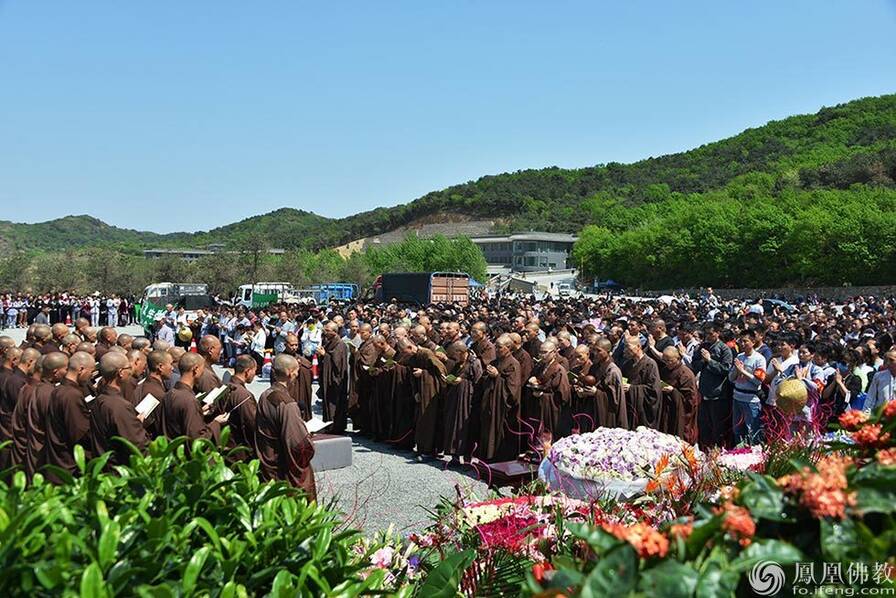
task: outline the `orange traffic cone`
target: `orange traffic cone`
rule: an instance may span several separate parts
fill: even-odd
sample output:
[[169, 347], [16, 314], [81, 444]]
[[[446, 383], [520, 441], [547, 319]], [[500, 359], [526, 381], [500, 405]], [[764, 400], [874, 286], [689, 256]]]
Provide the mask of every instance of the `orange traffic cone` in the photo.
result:
[[71, 314], [67, 312], [66, 316], [66, 320], [65, 324], [68, 326], [71, 326], [72, 324]]
[[195, 338], [192, 338], [190, 346], [189, 351], [193, 353], [198, 353], [198, 349], [197, 344]]

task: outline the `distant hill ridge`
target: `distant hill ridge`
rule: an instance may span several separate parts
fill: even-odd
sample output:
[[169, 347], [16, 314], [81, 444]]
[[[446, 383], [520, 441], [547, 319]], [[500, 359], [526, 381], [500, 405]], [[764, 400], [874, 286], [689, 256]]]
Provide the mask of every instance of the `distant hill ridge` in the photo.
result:
[[534, 229], [574, 233], [590, 222], [594, 210], [584, 208], [585, 202], [599, 195], [630, 206], [663, 201], [675, 194], [705, 193], [758, 173], [773, 177], [776, 185], [795, 185], [806, 188], [847, 188], [855, 183], [892, 187], [896, 178], [896, 94], [861, 99], [822, 109], [814, 114], [789, 117], [689, 151], [649, 158], [628, 165], [612, 163], [577, 169], [542, 168], [488, 176], [432, 192], [409, 203], [389, 208], [380, 208], [335, 220], [302, 210], [284, 208], [207, 231], [164, 234], [117, 228], [88, 215], [70, 216], [33, 225], [0, 221], [0, 249], [50, 251], [102, 245], [135, 250], [151, 247], [199, 247], [213, 243], [234, 243], [249, 235], [261, 235], [273, 247], [319, 249], [386, 234], [427, 220], [493, 221], [499, 231]]

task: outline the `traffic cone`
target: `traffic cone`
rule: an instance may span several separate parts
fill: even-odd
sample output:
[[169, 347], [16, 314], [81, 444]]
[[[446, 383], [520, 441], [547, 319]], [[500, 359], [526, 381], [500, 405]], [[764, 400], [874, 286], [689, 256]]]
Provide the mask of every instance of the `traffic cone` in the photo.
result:
[[189, 348], [189, 352], [196, 353], [198, 353], [198, 347], [195, 338], [193, 338], [192, 340], [191, 338], [191, 343]]
[[261, 375], [262, 378], [272, 379], [272, 358], [270, 350], [266, 350], [264, 354], [263, 365]]
[[72, 324], [71, 314], [67, 312], [66, 316], [66, 320], [65, 324], [68, 326], [71, 326]]
[[313, 380], [317, 380], [318, 378], [318, 359], [316, 354], [315, 353], [312, 357], [312, 369], [311, 367]]

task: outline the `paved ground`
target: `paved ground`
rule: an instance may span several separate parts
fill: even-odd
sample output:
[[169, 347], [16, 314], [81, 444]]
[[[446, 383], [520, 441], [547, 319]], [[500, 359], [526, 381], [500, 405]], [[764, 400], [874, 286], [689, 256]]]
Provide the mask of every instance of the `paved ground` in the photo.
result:
[[[479, 481], [470, 467], [453, 467], [448, 469], [442, 461], [416, 462], [411, 451], [398, 451], [387, 445], [358, 436], [353, 438], [353, 463], [351, 467], [317, 473], [318, 497], [324, 501], [335, 500], [335, 506], [346, 515], [351, 525], [372, 533], [392, 527], [396, 532], [405, 533], [422, 530], [429, 522], [427, 510], [435, 507], [441, 497], [455, 498], [457, 494], [457, 488], [466, 493], [474, 492], [481, 497], [486, 497], [488, 492], [486, 484]], [[270, 383], [266, 380], [253, 383], [250, 388], [257, 398]], [[24, 337], [24, 329], [1, 330], [0, 333], [21, 341]], [[137, 336], [142, 334], [141, 327], [118, 328], [119, 333], [125, 332]], [[315, 404], [315, 412], [320, 413], [320, 401]]]

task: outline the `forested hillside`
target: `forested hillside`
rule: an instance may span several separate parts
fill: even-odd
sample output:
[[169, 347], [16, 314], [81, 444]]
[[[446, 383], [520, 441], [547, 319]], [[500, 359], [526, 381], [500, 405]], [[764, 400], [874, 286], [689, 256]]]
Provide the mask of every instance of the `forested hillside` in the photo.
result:
[[864, 283], [894, 277], [894, 201], [896, 185], [896, 94], [859, 100], [771, 123], [686, 152], [647, 159], [628, 165], [613, 163], [578, 169], [549, 168], [494, 175], [433, 192], [409, 203], [333, 220], [308, 212], [286, 208], [206, 232], [158, 235], [114, 228], [86, 216], [33, 225], [0, 223], [3, 245], [17, 249], [59, 250], [101, 244], [131, 250], [152, 245], [195, 246], [221, 241], [237, 248], [247, 238], [262, 237], [268, 246], [314, 251], [388, 231], [440, 212], [500, 219], [506, 229], [584, 232], [575, 257], [589, 274], [612, 277], [641, 286], [780, 284], [789, 282]]

